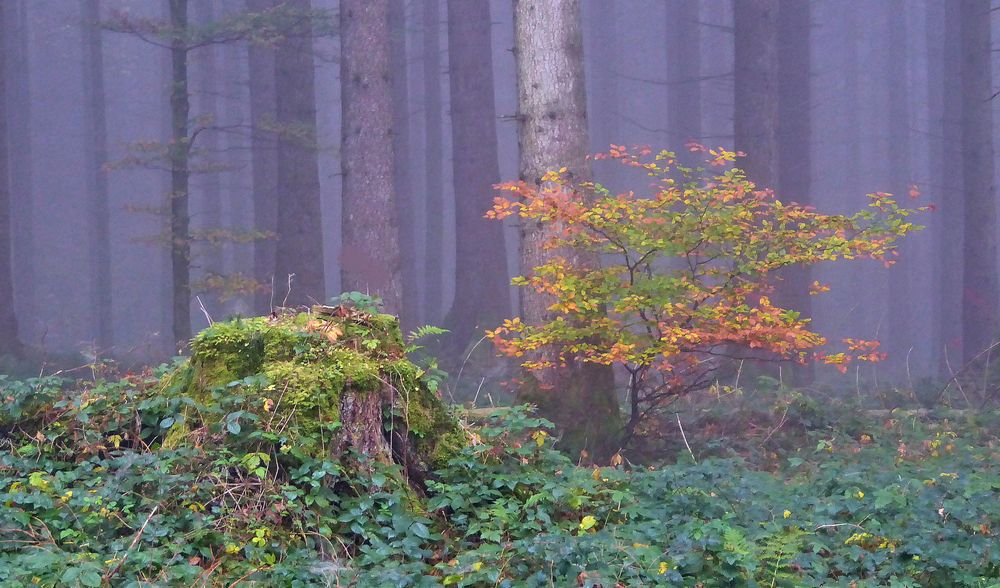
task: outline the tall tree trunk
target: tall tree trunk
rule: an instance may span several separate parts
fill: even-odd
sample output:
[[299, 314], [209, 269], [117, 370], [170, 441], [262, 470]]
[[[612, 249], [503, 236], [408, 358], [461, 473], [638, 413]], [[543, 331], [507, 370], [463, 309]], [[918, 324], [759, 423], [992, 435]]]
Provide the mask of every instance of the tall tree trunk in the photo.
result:
[[341, 258], [343, 289], [365, 292], [382, 297], [387, 312], [400, 312], [402, 287], [397, 222], [393, 195], [394, 159], [392, 145], [392, 102], [389, 78], [389, 59], [388, 0], [342, 0], [340, 8], [342, 120], [343, 244]]
[[[521, 178], [530, 184], [537, 183], [548, 170], [566, 166], [579, 177], [590, 176], [587, 160], [587, 116], [579, 1], [575, 0], [515, 0], [515, 49], [518, 95], [518, 122]], [[564, 367], [546, 369], [525, 375], [538, 385], [527, 386], [520, 391], [520, 399], [537, 403], [541, 414], [555, 423], [563, 432], [563, 446], [571, 451], [585, 449], [600, 459], [606, 458], [615, 448], [615, 439], [621, 433], [619, 412], [614, 387], [614, 378], [610, 367], [575, 363]], [[532, 221], [524, 221], [521, 228], [521, 260], [526, 272], [548, 260], [555, 252], [543, 249], [542, 244], [553, 229]], [[522, 290], [521, 315], [528, 324], [542, 324], [552, 319], [547, 296], [528, 288]], [[597, 267], [601, 260], [595, 255], [577, 251], [560, 251], [574, 266]]]
[[171, 138], [169, 154], [171, 171], [171, 192], [169, 196], [173, 324], [173, 337], [176, 344], [183, 345], [191, 338], [190, 296], [190, 267], [189, 158], [190, 146], [189, 125], [190, 98], [188, 92], [188, 49], [186, 37], [188, 30], [188, 0], [169, 0], [171, 32], [171, 64], [172, 82], [170, 99], [171, 115]]
[[84, 76], [85, 91], [88, 109], [87, 122], [87, 142], [90, 147], [88, 154], [88, 191], [91, 199], [90, 210], [90, 245], [92, 260], [92, 305], [96, 312], [97, 342], [99, 352], [106, 353], [113, 347], [111, 252], [110, 212], [108, 178], [103, 166], [108, 161], [103, 45], [100, 23], [100, 0], [84, 0], [82, 8], [83, 22], [83, 53], [86, 64]]
[[[272, 130], [276, 121], [275, 88], [275, 62], [274, 51], [270, 48], [251, 43], [248, 49], [251, 132], [251, 155], [254, 229], [273, 234], [277, 232], [277, 165], [276, 138]], [[273, 238], [255, 240], [254, 247], [254, 280], [268, 287], [257, 292], [254, 301], [255, 312], [270, 311], [270, 306], [281, 302], [281, 298], [273, 300], [285, 282], [280, 283], [274, 273], [276, 244]], [[247, 0], [248, 11], [259, 13], [273, 7], [275, 0]]]
[[998, 283], [996, 263], [996, 207], [993, 182], [994, 168], [991, 50], [990, 0], [965, 0], [959, 4], [960, 16], [962, 121], [961, 125], [962, 173], [964, 179], [963, 302], [962, 306], [963, 356], [968, 361], [987, 348], [997, 338], [998, 318]]
[[[287, 304], [305, 304], [325, 301], [325, 290], [318, 157], [316, 141], [316, 114], [314, 84], [314, 63], [311, 34], [288, 37], [279, 47], [275, 58], [277, 119], [281, 127], [277, 148], [277, 189], [280, 196], [277, 214], [277, 240], [275, 273], [279, 293], [287, 290], [288, 276], [294, 274]], [[293, 0], [288, 3], [305, 10], [310, 9], [310, 0]]]
[[[12, 262], [11, 205], [9, 177], [8, 146], [6, 76], [0, 76], [0, 355], [18, 354], [21, 350], [14, 304], [14, 296]], [[5, 24], [7, 10], [0, 10], [0, 35], [7, 35]], [[0, 72], [5, 71], [6, 51], [0, 51]]]
[[[28, 63], [28, 24], [26, 0], [4, 3], [0, 10], [5, 11], [5, 47], [7, 51], [7, 83], [8, 127], [9, 143], [18, 146], [9, 153], [9, 171], [11, 198], [11, 232], [13, 244], [13, 273], [17, 286], [15, 296], [18, 312], [21, 317], [35, 317], [35, 244], [34, 199], [31, 173], [32, 157], [30, 129], [31, 123], [30, 75]], [[20, 320], [21, 337], [27, 337], [30, 323], [26, 320]]]
[[456, 269], [455, 298], [447, 323], [452, 333], [453, 348], [466, 346], [475, 333], [499, 323], [510, 312], [509, 283], [502, 223], [483, 218], [491, 206], [494, 186], [500, 180], [494, 92], [489, 0], [448, 0], [448, 43], [453, 155], [453, 179], [456, 201]]
[[736, 148], [748, 155], [740, 164], [746, 171], [750, 180], [756, 183], [759, 188], [774, 188], [777, 177], [778, 75], [777, 28], [778, 0], [734, 0], [735, 58], [735, 99], [734, 128]]
[[443, 310], [444, 226], [444, 198], [442, 140], [441, 67], [439, 33], [440, 25], [439, 0], [425, 0], [423, 4], [424, 116], [426, 139], [424, 149], [426, 207], [426, 288], [425, 303], [427, 320], [435, 325], [441, 322]]
[[700, 141], [702, 133], [701, 120], [702, 116], [701, 75], [701, 50], [699, 10], [700, 2], [695, 0], [667, 0], [667, 33], [666, 37], [667, 65], [667, 130], [670, 143], [669, 148], [681, 154], [685, 143], [692, 141]]
[[[221, 145], [219, 133], [213, 129], [207, 129], [199, 134], [199, 148], [196, 155], [196, 162], [200, 177], [198, 182], [200, 227], [202, 231], [223, 230], [222, 213], [222, 171], [218, 169], [220, 163]], [[196, 117], [202, 119], [208, 126], [219, 126], [222, 113], [220, 106], [220, 71], [218, 65], [217, 46], [211, 45], [198, 49], [197, 64]], [[205, 240], [199, 248], [198, 265], [202, 279], [212, 274], [226, 275], [223, 258], [223, 243]], [[195, 16], [196, 26], [210, 28], [217, 19], [212, 2], [195, 2]]]
[[[781, 40], [777, 54], [778, 62], [777, 105], [778, 119], [776, 132], [777, 150], [777, 175], [775, 188], [780, 199], [806, 205], [811, 204], [811, 119], [810, 69], [811, 65], [810, 30], [811, 25], [809, 3], [801, 0], [780, 0], [776, 22], [777, 35]], [[777, 299], [781, 305], [799, 312], [805, 317], [812, 317], [811, 297], [809, 293], [812, 274], [808, 266], [789, 267], [782, 275], [783, 280], [779, 287]], [[814, 377], [813, 363], [795, 366], [794, 377], [798, 384], [808, 384]]]
[[[404, 333], [422, 323], [422, 315], [420, 283], [417, 265], [417, 244], [416, 235], [419, 219], [414, 198], [413, 181], [407, 165], [395, 165], [393, 178], [396, 212], [399, 225], [399, 235], [403, 294], [400, 312], [401, 323]], [[411, 140], [409, 130], [410, 105], [409, 101], [406, 4], [405, 0], [390, 0], [389, 15], [390, 55], [390, 84], [392, 95], [393, 125], [393, 152], [395, 161], [406, 161], [410, 158]]]
[[[888, 117], [890, 147], [887, 162], [890, 174], [890, 191], [901, 199], [905, 199], [911, 184], [911, 143], [910, 138], [911, 110], [909, 101], [911, 85], [908, 74], [909, 38], [906, 23], [906, 10], [903, 0], [894, 0], [886, 6], [890, 52], [886, 61], [886, 80], [890, 88], [896, 89], [898, 93], [890, 98]], [[912, 263], [910, 255], [914, 251], [907, 239], [900, 246], [901, 255], [889, 273], [889, 339], [887, 349], [891, 356], [896, 358], [898, 366], [902, 367], [915, 343], [918, 336], [913, 325], [917, 319], [914, 314]]]

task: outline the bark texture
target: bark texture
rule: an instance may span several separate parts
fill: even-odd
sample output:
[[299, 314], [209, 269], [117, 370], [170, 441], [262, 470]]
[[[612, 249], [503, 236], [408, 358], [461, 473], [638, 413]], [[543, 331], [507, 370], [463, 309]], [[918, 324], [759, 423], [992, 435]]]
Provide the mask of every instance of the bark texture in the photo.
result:
[[[538, 183], [546, 171], [565, 166], [581, 177], [590, 176], [587, 160], [587, 120], [579, 1], [575, 0], [515, 0], [515, 50], [518, 92], [518, 120], [521, 178], [528, 183]], [[563, 447], [571, 451], [585, 449], [600, 460], [615, 450], [615, 439], [620, 433], [620, 416], [610, 367], [587, 364], [571, 364], [565, 367], [542, 370], [525, 376], [536, 385], [528, 385], [521, 391], [520, 399], [537, 403], [541, 414], [555, 423], [563, 431]], [[579, 267], [598, 267], [599, 261], [596, 255], [574, 251], [546, 251], [541, 246], [551, 227], [544, 227], [533, 221], [521, 221], [521, 261], [526, 271], [545, 262], [551, 255], [560, 254]], [[548, 297], [527, 288], [522, 290], [521, 315], [528, 324], [541, 324], [552, 319]]]
[[88, 110], [87, 125], [88, 143], [90, 147], [88, 154], [88, 190], [90, 198], [90, 242], [93, 286], [91, 296], [93, 307], [96, 312], [96, 342], [100, 353], [108, 353], [113, 345], [112, 302], [110, 205], [107, 173], [103, 168], [108, 159], [104, 73], [103, 46], [100, 27], [100, 0], [83, 0], [83, 52], [86, 64], [85, 81], [85, 91]]
[[382, 297], [387, 312], [398, 312], [401, 307], [402, 286], [397, 223], [393, 192], [392, 107], [389, 68], [388, 0], [344, 0], [340, 8], [342, 118], [343, 240], [341, 263], [343, 289], [365, 292]]
[[485, 0], [448, 0], [448, 44], [453, 156], [452, 162], [456, 207], [456, 266], [455, 299], [447, 322], [455, 347], [464, 347], [484, 329], [495, 325], [510, 313], [509, 284], [502, 223], [483, 217], [492, 204], [493, 185], [500, 181], [494, 92], [489, 1]]
[[992, 96], [990, 1], [986, 0], [965, 0], [960, 3], [961, 49], [962, 53], [960, 66], [962, 105], [961, 146], [964, 187], [963, 293], [962, 316], [964, 357], [968, 361], [987, 348], [996, 339], [998, 323], [998, 284], [996, 262], [996, 204], [994, 194], [994, 164]]
[[[7, 81], [5, 76], [0, 76], [0, 355], [15, 354], [21, 351], [14, 305], [12, 260], [11, 205], [9, 182], [7, 119]], [[7, 32], [4, 21], [7, 17], [6, 10], [0, 10], [0, 35]], [[0, 51], [0, 71], [4, 71], [6, 52]]]
[[[314, 82], [314, 62], [311, 35], [307, 29], [303, 34], [290, 36], [278, 47], [275, 59], [275, 103], [280, 132], [277, 144], [277, 240], [275, 262], [276, 292], [290, 305], [306, 304], [325, 301], [325, 275], [324, 271], [318, 157], [316, 141], [316, 112]], [[310, 0], [289, 0], [288, 4], [306, 11], [310, 9]], [[290, 293], [287, 289], [288, 276], [292, 276]]]
[[734, 3], [735, 53], [735, 97], [734, 128], [736, 148], [748, 155], [741, 163], [749, 178], [761, 188], [774, 188], [777, 177], [778, 68], [777, 37], [778, 0], [739, 0]]

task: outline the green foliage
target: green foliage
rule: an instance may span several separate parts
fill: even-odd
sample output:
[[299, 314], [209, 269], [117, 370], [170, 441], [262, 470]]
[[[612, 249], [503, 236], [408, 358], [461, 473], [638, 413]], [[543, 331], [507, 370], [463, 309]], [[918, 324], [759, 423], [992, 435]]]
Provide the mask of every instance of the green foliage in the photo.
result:
[[350, 291], [330, 298], [327, 304], [334, 305], [344, 305], [361, 311], [375, 314], [380, 313], [383, 306], [383, 302], [381, 298], [376, 296], [371, 296], [362, 292]]
[[[786, 414], [786, 424], [763, 441], [769, 450], [744, 456], [705, 447], [719, 425], [715, 416], [685, 423], [700, 462], [652, 467], [577, 467], [555, 449], [548, 423], [522, 408], [498, 410], [470, 430], [471, 443], [454, 445], [451, 458], [428, 478], [424, 497], [398, 483], [404, 474], [395, 466], [378, 465], [352, 472], [325, 457], [277, 447], [261, 425], [267, 413], [249, 408], [258, 383], [244, 380], [217, 387], [202, 400], [175, 394], [187, 385], [178, 364], [116, 381], [76, 386], [56, 378], [0, 382], [0, 438], [0, 586], [195, 585], [228, 586], [238, 579], [273, 586], [790, 586], [995, 586], [1000, 579], [1000, 473], [997, 469], [1000, 414], [977, 414], [975, 424], [897, 417], [875, 420], [829, 412], [829, 405], [779, 394], [762, 414]], [[168, 447], [162, 439], [194, 417], [208, 424], [199, 441]], [[727, 442], [728, 449], [762, 445], [759, 437]], [[750, 401], [764, 408], [768, 392]], [[814, 433], [796, 426], [807, 418]]]

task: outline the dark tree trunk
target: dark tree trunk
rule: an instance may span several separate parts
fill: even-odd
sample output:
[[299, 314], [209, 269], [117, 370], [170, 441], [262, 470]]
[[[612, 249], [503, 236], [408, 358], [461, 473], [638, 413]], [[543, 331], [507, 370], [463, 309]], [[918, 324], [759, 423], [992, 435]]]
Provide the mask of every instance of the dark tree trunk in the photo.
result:
[[[776, 29], [781, 42], [777, 53], [778, 61], [777, 107], [778, 117], [776, 139], [778, 147], [776, 189], [779, 199], [810, 206], [811, 176], [811, 102], [810, 79], [811, 54], [810, 43], [810, 10], [808, 2], [799, 0], [780, 0]], [[783, 272], [776, 299], [782, 306], [800, 312], [805, 317], [812, 317], [811, 297], [809, 293], [812, 274], [808, 266], [790, 267]], [[814, 377], [813, 363], [795, 366], [794, 377], [798, 384], [808, 384]]]
[[97, 343], [99, 352], [108, 353], [113, 345], [111, 262], [110, 206], [107, 174], [103, 168], [108, 159], [103, 46], [100, 22], [100, 0], [84, 0], [82, 8], [83, 20], [83, 53], [86, 64], [84, 79], [88, 110], [87, 123], [88, 165], [89, 169], [88, 190], [91, 201], [90, 207], [90, 246], [93, 265], [92, 272], [92, 306], [96, 313]]
[[439, 324], [443, 317], [444, 218], [442, 134], [441, 67], [439, 33], [440, 25], [439, 0], [425, 0], [423, 6], [424, 113], [426, 139], [424, 149], [426, 208], [426, 287], [425, 304], [427, 321], [433, 324]]
[[191, 337], [190, 297], [190, 266], [189, 157], [190, 147], [189, 124], [190, 98], [188, 92], [188, 49], [186, 37], [188, 30], [188, 0], [169, 0], [171, 32], [171, 137], [169, 153], [171, 173], [171, 191], [169, 195], [172, 292], [172, 332], [175, 343], [183, 346]]
[[[395, 165], [393, 181], [396, 211], [399, 227], [402, 288], [403, 294], [401, 303], [400, 316], [403, 331], [407, 332], [422, 322], [420, 282], [417, 265], [417, 244], [416, 235], [419, 220], [414, 197], [413, 181], [407, 165]], [[409, 130], [410, 109], [408, 80], [406, 0], [390, 0], [389, 17], [391, 86], [393, 118], [393, 152], [395, 161], [406, 161], [410, 159], [411, 140]]]
[[392, 145], [392, 101], [389, 79], [390, 55], [388, 0], [343, 0], [340, 9], [342, 120], [343, 240], [341, 262], [343, 289], [366, 292], [383, 298], [387, 312], [400, 312], [402, 287], [397, 223], [393, 192], [394, 160]]
[[493, 185], [500, 181], [494, 92], [489, 0], [448, 0], [448, 43], [453, 155], [453, 179], [456, 202], [456, 269], [455, 298], [447, 324], [452, 333], [453, 348], [463, 348], [477, 332], [496, 325], [510, 313], [509, 284], [502, 223], [483, 218], [492, 203]]
[[[276, 289], [283, 301], [287, 291], [288, 276], [294, 274], [287, 304], [294, 305], [325, 301], [325, 284], [316, 127], [316, 114], [314, 84], [314, 64], [311, 35], [290, 36], [279, 46], [275, 58], [276, 100], [277, 120], [281, 127], [277, 148], [277, 187], [279, 198], [277, 213], [277, 241], [275, 267]], [[310, 8], [310, 0], [295, 0], [290, 3], [305, 10]]]
[[760, 188], [775, 188], [777, 177], [778, 70], [777, 35], [778, 0], [734, 0], [735, 58], [735, 99], [734, 128], [736, 148], [748, 155], [740, 163], [752, 181]]
[[[14, 296], [12, 262], [11, 204], [9, 178], [8, 145], [6, 76], [0, 76], [0, 355], [18, 354], [21, 350], [14, 304]], [[5, 20], [7, 16], [7, 10], [0, 10], [0, 34], [6, 35], [7, 31]], [[0, 72], [4, 71], [6, 52], [0, 50]], [[2, 40], [0, 38], [0, 47], [3, 47]]]
[[683, 146], [688, 142], [701, 140], [702, 130], [701, 126], [702, 108], [701, 83], [701, 63], [699, 2], [695, 0], [667, 0], [667, 32], [666, 39], [667, 61], [667, 99], [668, 113], [667, 117], [669, 148], [680, 154], [684, 152]]
[[[251, 155], [254, 229], [273, 234], [277, 232], [277, 163], [276, 138], [272, 130], [276, 120], [275, 89], [275, 58], [273, 49], [250, 43], [248, 51], [251, 133]], [[274, 300], [279, 290], [284, 291], [285, 282], [279, 284], [274, 272], [276, 244], [274, 239], [259, 239], [254, 244], [254, 279], [268, 288], [259, 291], [254, 298], [254, 311], [259, 312], [269, 312], [272, 305], [281, 302], [281, 298]], [[274, 0], [248, 0], [247, 7], [251, 12], [262, 12], [274, 6]]]
[[[6, 27], [5, 45], [7, 52], [6, 86], [8, 111], [8, 134], [10, 144], [18, 146], [9, 153], [9, 171], [11, 198], [11, 232], [13, 244], [13, 273], [17, 288], [15, 296], [18, 313], [20, 317], [35, 317], [35, 244], [34, 199], [31, 174], [32, 158], [30, 127], [31, 114], [29, 58], [27, 5], [25, 0], [2, 3]], [[29, 321], [22, 318], [20, 325], [22, 337], [28, 337]]]
[[962, 308], [963, 356], [968, 361], [987, 348], [996, 339], [998, 323], [998, 284], [996, 262], [996, 205], [994, 194], [993, 100], [991, 61], [991, 6], [989, 0], [966, 0], [957, 4], [960, 10], [961, 76], [962, 115], [961, 132], [962, 173], [964, 181], [963, 300]]
[[[575, 0], [515, 0], [515, 55], [517, 63], [518, 121], [521, 179], [533, 185], [549, 170], [566, 166], [579, 177], [589, 177], [586, 103], [579, 1]], [[567, 366], [536, 371], [525, 376], [538, 385], [528, 385], [519, 392], [519, 399], [537, 403], [541, 414], [555, 423], [563, 432], [563, 447], [571, 451], [586, 449], [599, 460], [607, 458], [614, 450], [621, 428], [611, 367], [574, 363]], [[533, 221], [522, 221], [521, 260], [525, 272], [546, 262], [556, 252], [541, 248], [551, 229]], [[521, 315], [528, 324], [540, 325], [551, 320], [548, 297], [526, 287], [522, 290]], [[573, 251], [559, 251], [570, 263], [579, 267], [597, 267], [600, 261], [594, 254]]]

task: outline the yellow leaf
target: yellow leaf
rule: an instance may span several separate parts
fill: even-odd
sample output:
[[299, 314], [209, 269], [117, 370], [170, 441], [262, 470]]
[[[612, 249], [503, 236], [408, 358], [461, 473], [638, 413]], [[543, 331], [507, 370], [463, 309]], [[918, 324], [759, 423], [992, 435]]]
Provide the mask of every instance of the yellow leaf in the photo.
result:
[[598, 523], [595, 517], [591, 515], [588, 515], [583, 517], [579, 525], [580, 531], [586, 531], [594, 527]]

